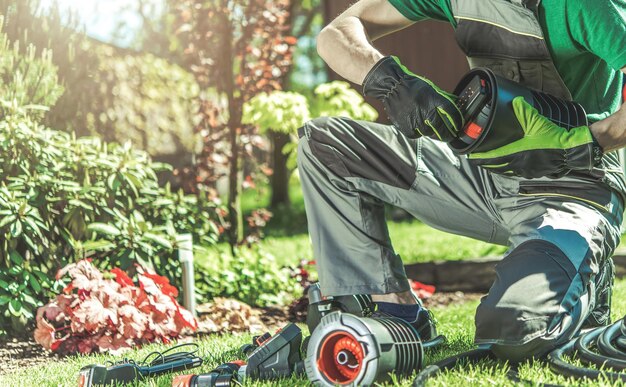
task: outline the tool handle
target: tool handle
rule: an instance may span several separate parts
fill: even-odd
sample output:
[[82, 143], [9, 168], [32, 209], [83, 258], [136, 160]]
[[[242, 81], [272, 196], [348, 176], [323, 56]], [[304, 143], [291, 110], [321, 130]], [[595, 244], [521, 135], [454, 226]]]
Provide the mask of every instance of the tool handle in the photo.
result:
[[186, 358], [178, 360], [171, 361], [161, 364], [150, 366], [144, 367], [140, 367], [140, 371], [143, 376], [153, 376], [160, 375], [165, 373], [174, 372], [194, 368], [202, 365], [203, 360], [198, 357], [194, 357], [190, 358]]

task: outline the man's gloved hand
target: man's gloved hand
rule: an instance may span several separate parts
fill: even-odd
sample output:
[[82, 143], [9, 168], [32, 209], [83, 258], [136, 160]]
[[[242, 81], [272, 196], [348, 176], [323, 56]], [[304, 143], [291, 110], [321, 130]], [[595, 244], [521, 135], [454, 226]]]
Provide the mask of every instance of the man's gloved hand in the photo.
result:
[[365, 78], [363, 84], [363, 90], [364, 94], [381, 100], [392, 123], [400, 132], [410, 138], [426, 136], [446, 142], [449, 142], [457, 137], [457, 133], [463, 127], [463, 116], [453, 100], [454, 96], [440, 89], [430, 81], [411, 72], [403, 66], [396, 57], [389, 56], [380, 60], [370, 71]]
[[486, 152], [469, 154], [469, 158], [471, 162], [500, 174], [520, 176], [526, 178], [537, 178], [545, 176], [555, 178], [561, 177], [574, 170], [581, 171], [589, 171], [601, 161], [603, 151], [595, 141], [588, 126], [576, 127], [568, 130], [557, 125], [542, 115], [521, 97], [516, 97], [512, 103], [514, 112], [524, 131], [524, 137], [507, 145]]

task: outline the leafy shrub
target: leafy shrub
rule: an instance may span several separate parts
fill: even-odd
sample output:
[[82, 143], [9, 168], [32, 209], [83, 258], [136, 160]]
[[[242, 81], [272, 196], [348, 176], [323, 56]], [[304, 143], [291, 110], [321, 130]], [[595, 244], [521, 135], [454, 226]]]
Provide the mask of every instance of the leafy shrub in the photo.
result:
[[216, 263], [210, 266], [199, 267], [196, 272], [196, 285], [200, 294], [205, 300], [218, 296], [234, 298], [253, 306], [284, 305], [288, 303], [302, 291], [297, 278], [293, 276], [290, 268], [281, 268], [272, 255], [257, 248], [241, 248], [235, 258], [224, 253], [210, 261]]
[[0, 328], [7, 329], [10, 321], [33, 318], [34, 308], [47, 298], [54, 285], [46, 277], [76, 256], [81, 257], [88, 253], [93, 254], [95, 264], [120, 266], [124, 269], [132, 269], [135, 262], [154, 269], [175, 281], [180, 278], [178, 262], [174, 258], [177, 233], [192, 233], [196, 241], [204, 244], [216, 242], [218, 229], [215, 223], [217, 206], [212, 200], [189, 197], [158, 185], [156, 173], [167, 166], [153, 163], [147, 153], [133, 149], [130, 145], [108, 144], [96, 138], [78, 138], [69, 134], [44, 128], [28, 116], [16, 114], [0, 119], [0, 241], [0, 280], [9, 283], [11, 287], [0, 286], [0, 305], [9, 304], [0, 317]]
[[[3, 31], [0, 35], [0, 94], [4, 101], [0, 107], [0, 112], [4, 115], [9, 114], [25, 106], [34, 105], [42, 106], [40, 109], [30, 109], [29, 114], [41, 116], [42, 111], [55, 104], [63, 92], [63, 87], [58, 83], [57, 68], [52, 61], [52, 52], [48, 50], [37, 51], [32, 44], [21, 43], [26, 46], [22, 48], [19, 40], [11, 41]], [[4, 16], [0, 15], [0, 31], [4, 28]], [[24, 48], [24, 54], [20, 50]]]
[[83, 354], [94, 352], [112, 352], [151, 342], [161, 342], [166, 343], [179, 336], [183, 329], [197, 329], [197, 322], [190, 312], [179, 305], [175, 298], [179, 293], [166, 278], [144, 271], [139, 272], [137, 276], [139, 285], [135, 285], [131, 278], [123, 271], [116, 267], [108, 273], [102, 273], [87, 260], [81, 260], [62, 269], [57, 276], [60, 281], [67, 282], [62, 293], [43, 307], [39, 308], [36, 321], [37, 327], [34, 333], [36, 341], [47, 349], [64, 354], [79, 352]]
[[[34, 317], [34, 310], [58, 290], [49, 275], [67, 263], [91, 253], [97, 265], [113, 265], [132, 270], [136, 262], [155, 269], [175, 281], [179, 279], [179, 266], [174, 258], [177, 233], [192, 233], [196, 242], [212, 243], [217, 239], [216, 203], [207, 196], [189, 197], [158, 185], [157, 173], [170, 167], [152, 162], [147, 153], [127, 145], [109, 144], [97, 138], [81, 137], [45, 128], [41, 124], [43, 105], [53, 105], [63, 89], [58, 83], [56, 70], [48, 50], [37, 51], [33, 46], [23, 50], [17, 40], [11, 43], [3, 31], [0, 35], [0, 99], [0, 112], [3, 116], [0, 120], [0, 308], [0, 334], [10, 331], [17, 333]], [[2, 9], [17, 10], [34, 4], [0, 2]], [[180, 82], [180, 87], [186, 87], [185, 81], [173, 77], [172, 82]], [[12, 16], [14, 23], [19, 12]]]
[[310, 116], [308, 102], [303, 95], [293, 92], [276, 91], [269, 93], [260, 93], [254, 97], [244, 105], [242, 122], [244, 123], [257, 125], [262, 133], [269, 131], [283, 132], [288, 134], [293, 133], [305, 122], [309, 120]]
[[351, 88], [349, 83], [342, 81], [332, 81], [334, 82], [325, 83], [317, 86], [314, 91], [314, 97], [310, 103], [311, 107], [311, 114], [313, 117], [328, 116], [343, 116], [361, 120], [373, 121], [377, 119], [378, 115], [375, 109], [365, 102], [362, 96], [355, 90]]

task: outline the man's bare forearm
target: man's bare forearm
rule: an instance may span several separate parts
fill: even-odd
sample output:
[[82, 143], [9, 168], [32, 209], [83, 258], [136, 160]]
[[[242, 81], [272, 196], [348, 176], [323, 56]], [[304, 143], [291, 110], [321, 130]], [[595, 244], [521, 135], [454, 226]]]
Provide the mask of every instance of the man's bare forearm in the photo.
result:
[[347, 16], [335, 21], [324, 29], [318, 37], [318, 52], [331, 69], [341, 76], [357, 84], [361, 84], [366, 75], [376, 62], [384, 56], [378, 50], [374, 48], [370, 42], [364, 27], [360, 20], [356, 17], [352, 16]]
[[626, 147], [626, 103], [617, 112], [603, 120], [596, 122], [590, 127], [593, 134], [604, 151], [606, 153]]
[[317, 47], [319, 55], [339, 75], [357, 84], [362, 84], [363, 80], [369, 71], [383, 56], [371, 43], [380, 37], [411, 25], [413, 22], [405, 17], [390, 4], [388, 0], [360, 0], [340, 15], [321, 31], [317, 39]]
[[[597, 122], [591, 125], [590, 128], [595, 138], [603, 149], [605, 153], [621, 149], [626, 147], [626, 101], [618, 111], [605, 119]], [[622, 68], [622, 72], [626, 75], [626, 67]]]

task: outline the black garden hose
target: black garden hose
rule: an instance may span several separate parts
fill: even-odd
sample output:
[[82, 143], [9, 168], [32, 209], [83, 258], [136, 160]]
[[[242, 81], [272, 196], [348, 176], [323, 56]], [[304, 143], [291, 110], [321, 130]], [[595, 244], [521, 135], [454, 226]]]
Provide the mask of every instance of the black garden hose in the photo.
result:
[[[577, 351], [578, 357], [583, 363], [600, 367], [608, 367], [618, 370], [624, 370], [626, 366], [626, 315], [623, 319], [605, 327], [601, 327], [582, 334], [578, 337], [571, 340], [564, 345], [552, 351], [548, 356], [548, 361], [552, 370], [569, 377], [595, 379], [603, 377], [613, 382], [617, 381], [626, 382], [626, 373], [592, 369], [583, 367], [577, 367], [562, 360], [564, 355], [570, 355]], [[590, 349], [595, 348], [596, 352]]]
[[461, 362], [477, 362], [484, 359], [495, 359], [495, 357], [489, 349], [477, 349], [449, 357], [426, 367], [416, 376], [413, 383], [413, 387], [418, 387], [425, 386], [427, 380], [441, 371], [451, 369]]
[[[577, 354], [577, 358], [587, 365], [594, 365], [600, 368], [608, 367], [620, 371], [626, 369], [626, 317], [610, 325], [593, 329], [582, 334], [550, 352], [547, 357], [548, 364], [553, 371], [567, 377], [592, 379], [605, 378], [612, 382], [621, 382], [626, 383], [626, 372], [617, 372], [580, 367], [568, 363], [562, 358], [566, 355]], [[484, 359], [496, 359], [495, 355], [488, 349], [476, 349], [447, 358], [426, 367], [418, 374], [413, 383], [414, 387], [425, 386], [427, 380], [444, 370], [450, 370], [462, 362], [469, 362], [474, 363]], [[507, 375], [511, 380], [519, 382], [527, 382], [518, 378], [516, 369], [512, 369]]]

